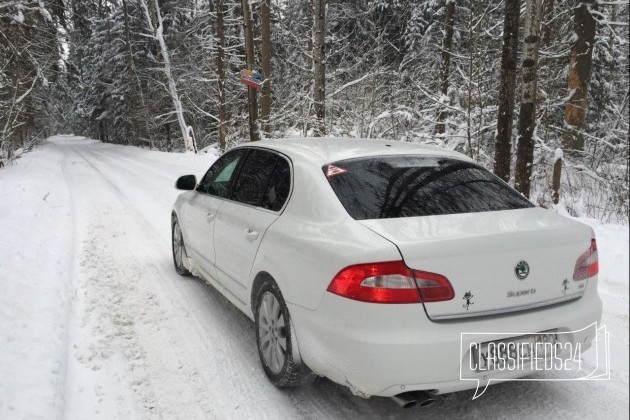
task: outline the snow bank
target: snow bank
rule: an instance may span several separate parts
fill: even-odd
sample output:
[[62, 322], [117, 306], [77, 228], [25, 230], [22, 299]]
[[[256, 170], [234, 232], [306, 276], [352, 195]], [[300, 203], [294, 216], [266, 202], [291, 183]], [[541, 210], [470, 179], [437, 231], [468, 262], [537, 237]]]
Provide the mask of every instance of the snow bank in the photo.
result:
[[585, 218], [576, 219], [593, 227], [597, 241], [600, 266], [598, 291], [604, 304], [602, 322], [610, 333], [610, 347], [611, 380], [610, 385], [616, 388], [620, 392], [624, 392], [628, 397], [629, 374], [629, 283], [629, 228], [626, 226], [610, 224], [603, 224], [597, 220]]
[[[68, 367], [68, 352], [69, 321], [76, 292], [76, 270], [81, 245], [77, 234], [75, 201], [68, 188], [68, 169], [78, 165], [82, 162], [67, 159], [58, 149], [46, 146], [24, 155], [18, 165], [10, 165], [0, 169], [0, 284], [2, 288], [0, 295], [0, 419], [27, 418], [62, 418], [65, 412], [66, 374]], [[210, 153], [202, 155], [167, 153], [125, 146], [125, 155], [140, 160], [155, 171], [163, 171], [170, 175], [188, 170], [200, 177], [217, 157]], [[50, 139], [54, 144], [71, 145], [79, 141], [83, 144], [93, 143], [106, 150], [116, 149], [120, 147], [73, 136], [58, 136]]]
[[10, 165], [0, 170], [0, 282], [2, 289], [0, 296], [0, 418], [22, 418], [30, 416], [46, 418], [59, 417], [63, 412], [63, 398], [66, 363], [67, 328], [71, 287], [72, 243], [73, 239], [72, 218], [68, 193], [59, 164], [60, 154], [50, 150], [37, 150], [24, 156], [18, 165]]

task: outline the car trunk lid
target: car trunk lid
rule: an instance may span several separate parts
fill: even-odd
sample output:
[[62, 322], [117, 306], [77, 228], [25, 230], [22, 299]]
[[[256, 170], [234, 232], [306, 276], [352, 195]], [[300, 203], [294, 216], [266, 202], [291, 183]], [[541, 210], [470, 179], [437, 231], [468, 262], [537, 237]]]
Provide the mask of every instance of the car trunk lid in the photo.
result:
[[437, 273], [447, 277], [454, 288], [455, 298], [448, 301], [424, 303], [426, 313], [432, 320], [441, 320], [499, 314], [549, 305], [578, 298], [583, 294], [588, 280], [573, 281], [573, 273], [576, 261], [589, 247], [593, 233], [590, 227], [539, 208], [528, 208], [490, 212], [364, 220], [358, 222], [395, 244], [398, 248], [406, 265], [413, 269]]

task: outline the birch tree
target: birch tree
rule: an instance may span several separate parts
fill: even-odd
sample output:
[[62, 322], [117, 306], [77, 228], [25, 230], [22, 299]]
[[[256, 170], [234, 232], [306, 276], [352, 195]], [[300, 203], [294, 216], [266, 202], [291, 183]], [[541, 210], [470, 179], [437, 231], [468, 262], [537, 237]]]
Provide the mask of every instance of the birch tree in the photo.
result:
[[190, 151], [197, 151], [192, 127], [187, 124], [185, 120], [183, 107], [180, 99], [175, 80], [173, 76], [169, 51], [164, 38], [164, 23], [158, 0], [154, 0], [154, 6], [153, 14], [155, 17], [155, 22], [145, 0], [139, 0], [146, 17], [146, 22], [153, 38], [159, 45], [163, 61], [163, 71], [167, 81], [168, 91], [173, 103], [174, 110], [184, 143], [185, 150]]
[[271, 0], [261, 0], [261, 45], [262, 67], [262, 71], [264, 79], [264, 83], [262, 88], [261, 107], [261, 114], [262, 130], [268, 136], [271, 132], [270, 116], [271, 108], [271, 85], [272, 81], [271, 74], [271, 58], [272, 54], [271, 35], [271, 8], [270, 6]]
[[528, 198], [530, 194], [534, 149], [534, 141], [533, 136], [536, 123], [536, 111], [538, 56], [540, 40], [541, 16], [541, 0], [526, 0], [526, 8], [523, 52], [523, 58], [521, 66], [521, 98], [518, 128], [518, 141], [515, 180], [515, 188]]

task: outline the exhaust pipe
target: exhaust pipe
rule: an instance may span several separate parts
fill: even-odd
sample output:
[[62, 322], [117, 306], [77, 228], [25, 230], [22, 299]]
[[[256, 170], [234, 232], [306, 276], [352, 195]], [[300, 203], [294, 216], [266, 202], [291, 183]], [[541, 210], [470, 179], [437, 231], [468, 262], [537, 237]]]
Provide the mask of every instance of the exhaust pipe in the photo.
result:
[[432, 405], [435, 401], [432, 395], [425, 391], [408, 391], [391, 397], [392, 400], [402, 408], [410, 408], [418, 404], [422, 407], [426, 407]]

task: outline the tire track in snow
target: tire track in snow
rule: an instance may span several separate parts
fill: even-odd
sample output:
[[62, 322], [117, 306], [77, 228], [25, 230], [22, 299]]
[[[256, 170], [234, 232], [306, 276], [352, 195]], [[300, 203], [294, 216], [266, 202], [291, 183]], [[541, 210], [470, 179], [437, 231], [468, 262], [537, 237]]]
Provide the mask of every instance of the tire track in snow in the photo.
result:
[[[197, 282], [203, 292], [212, 296], [212, 305], [207, 305], [201, 318], [195, 316], [192, 326], [200, 326], [199, 330], [185, 335], [185, 339], [193, 344], [188, 348], [207, 353], [210, 360], [215, 359], [214, 355], [206, 352], [218, 350], [221, 356], [213, 369], [207, 372], [208, 384], [217, 388], [217, 394], [225, 398], [225, 394], [237, 396], [241, 402], [220, 402], [223, 412], [234, 412], [235, 415], [261, 418], [261, 410], [249, 407], [246, 412], [242, 407], [248, 407], [245, 403], [250, 395], [261, 406], [266, 408], [272, 413], [280, 408], [287, 408], [283, 401], [269, 401], [257, 391], [261, 386], [270, 387], [274, 395], [282, 400], [288, 398], [280, 391], [275, 389], [267, 380], [259, 366], [254, 339], [253, 324], [242, 314], [212, 288], [201, 282]], [[182, 296], [184, 289], [178, 286], [183, 281], [173, 271], [168, 247], [168, 274], [164, 274], [163, 265], [157, 266], [149, 261], [143, 269], [160, 272], [156, 279], [162, 281], [167, 278], [176, 278], [177, 284], [168, 283], [169, 291], [181, 296], [181, 308], [185, 308], [192, 295]], [[90, 156], [94, 161], [75, 149], [77, 153], [105, 179], [122, 198], [127, 200], [126, 204], [134, 203], [129, 198], [99, 166], [113, 163], [100, 156]], [[155, 227], [150, 224], [143, 211], [132, 208], [128, 211], [138, 216], [133, 220], [141, 222], [146, 237], [156, 237]], [[217, 331], [222, 340], [218, 342], [205, 342], [203, 347], [199, 345], [200, 337], [210, 336]], [[129, 173], [135, 171], [116, 162], [109, 173]], [[234, 317], [241, 319], [243, 326], [236, 331], [246, 333], [240, 337], [234, 337]], [[301, 404], [290, 404], [291, 409], [285, 415], [293, 417], [296, 411], [302, 411], [303, 399]], [[217, 384], [217, 380], [212, 378], [218, 373], [220, 377], [237, 379], [226, 383]], [[233, 345], [234, 338], [249, 338], [247, 345]], [[211, 330], [203, 323], [204, 319], [212, 319]], [[216, 319], [217, 312], [207, 310], [214, 307], [219, 309], [220, 320]], [[228, 383], [233, 389], [227, 392], [223, 389]], [[252, 384], [252, 372], [259, 373]], [[234, 354], [242, 356], [241, 360], [235, 361]], [[203, 366], [203, 360], [196, 365]], [[316, 407], [312, 406], [312, 411], [316, 411]], [[164, 226], [168, 229], [167, 221]], [[242, 365], [243, 360], [247, 366]], [[137, 177], [137, 173], [131, 176]]]
[[[109, 185], [109, 189], [93, 188], [99, 196], [95, 201], [101, 206], [93, 206], [86, 211], [94, 221], [87, 235], [88, 239], [83, 252], [83, 262], [87, 267], [89, 275], [84, 286], [90, 296], [85, 304], [84, 321], [97, 342], [89, 345], [87, 354], [79, 354], [79, 360], [97, 370], [101, 368], [99, 361], [103, 362], [113, 352], [121, 352], [131, 377], [131, 386], [142, 409], [140, 415], [145, 418], [186, 416], [191, 418], [212, 417], [212, 412], [203, 399], [203, 387], [194, 379], [195, 375], [187, 361], [181, 359], [178, 354], [164, 354], [148, 351], [144, 345], [155, 337], [167, 339], [160, 330], [166, 318], [153, 295], [143, 299], [146, 290], [140, 288], [147, 283], [140, 281], [145, 270], [136, 260], [137, 253], [126, 239], [124, 230], [134, 226], [130, 213], [125, 207], [126, 198], [116, 185]], [[156, 407], [156, 389], [151, 382], [161, 377], [159, 369], [183, 369], [184, 373], [169, 376], [168, 393], [181, 399], [181, 405], [174, 401], [162, 407]], [[73, 152], [101, 176], [101, 183], [112, 184], [81, 152], [73, 148]], [[172, 411], [171, 407], [178, 407], [180, 412]], [[147, 363], [147, 357], [155, 359]], [[177, 346], [166, 346], [173, 350]], [[164, 392], [165, 386], [158, 390]], [[154, 346], [159, 348], [160, 342]], [[163, 399], [167, 398], [163, 395], [159, 395]]]
[[[112, 342], [113, 324], [108, 316], [112, 311], [95, 310], [93, 293], [108, 282], [109, 269], [114, 263], [103, 258], [101, 267], [94, 255], [95, 246], [104, 247], [105, 242], [94, 236], [94, 211], [91, 204], [98, 201], [88, 193], [92, 189], [89, 182], [91, 169], [67, 146], [56, 144], [57, 149], [63, 152], [64, 157], [61, 163], [64, 174], [65, 183], [70, 191], [70, 199], [73, 217], [73, 224], [72, 228], [74, 233], [72, 278], [73, 300], [68, 354], [68, 379], [65, 392], [66, 396], [65, 418], [81, 418], [89, 413], [91, 418], [107, 418], [114, 413], [119, 417], [131, 418], [135, 415], [133, 404], [125, 390], [130, 387], [131, 380], [127, 376], [125, 365]], [[106, 258], [107, 252], [100, 252]], [[109, 394], [104, 388], [110, 389]]]
[[[185, 336], [193, 343], [191, 348], [200, 351], [199, 338], [218, 332], [222, 340], [218, 342], [204, 343], [209, 346], [203, 346], [203, 350], [211, 349], [220, 353], [218, 368], [211, 370], [227, 377], [234, 377], [238, 380], [232, 382], [235, 389], [233, 394], [245, 399], [247, 395], [257, 395], [258, 385], [271, 387], [273, 391], [283, 397], [282, 393], [271, 386], [263, 375], [258, 363], [258, 358], [255, 348], [253, 325], [250, 321], [212, 288], [200, 282], [196, 282], [203, 287], [205, 292], [210, 292], [213, 297], [211, 304], [203, 305], [208, 308], [220, 308], [218, 315], [222, 316], [217, 321], [215, 313], [212, 317], [202, 317], [200, 322], [199, 317], [193, 318], [193, 324], [201, 328]], [[133, 177], [146, 175], [117, 162], [112, 162], [99, 156], [98, 165], [110, 166], [117, 173], [129, 173]], [[240, 332], [247, 332], [241, 336], [249, 341], [245, 346], [232, 344], [234, 332], [234, 317], [240, 318], [244, 323], [243, 328], [236, 330]], [[178, 283], [184, 281], [174, 273], [169, 253], [168, 262], [168, 274], [161, 273], [157, 278], [161, 280], [170, 277], [175, 277]], [[248, 368], [244, 370], [240, 360], [235, 362], [234, 354], [241, 354]], [[208, 327], [204, 325], [203, 319], [213, 319], [212, 325], [214, 331], [208, 331]], [[149, 236], [155, 236], [154, 228], [147, 223], [145, 233]], [[251, 374], [253, 370], [259, 373], [254, 384], [251, 384]], [[238, 413], [243, 411], [241, 407], [243, 403], [231, 404]], [[149, 263], [148, 269], [152, 271], [161, 271], [162, 267], [157, 268], [154, 264]], [[260, 411], [255, 411], [245, 414], [249, 416], [260, 417]], [[182, 308], [186, 305], [189, 295], [182, 299]], [[105, 178], [104, 171], [91, 164]], [[183, 289], [176, 283], [176, 292], [180, 293]], [[268, 405], [267, 401], [259, 400], [260, 405]], [[144, 216], [144, 212], [138, 210], [136, 214]], [[230, 411], [229, 404], [226, 404], [225, 410]], [[295, 403], [296, 408], [301, 408], [301, 404]], [[82, 152], [77, 152], [85, 158]], [[172, 282], [168, 287], [173, 288]], [[216, 356], [209, 353], [209, 357]], [[112, 184], [111, 178], [107, 180]], [[125, 194], [116, 188], [123, 195]]]

